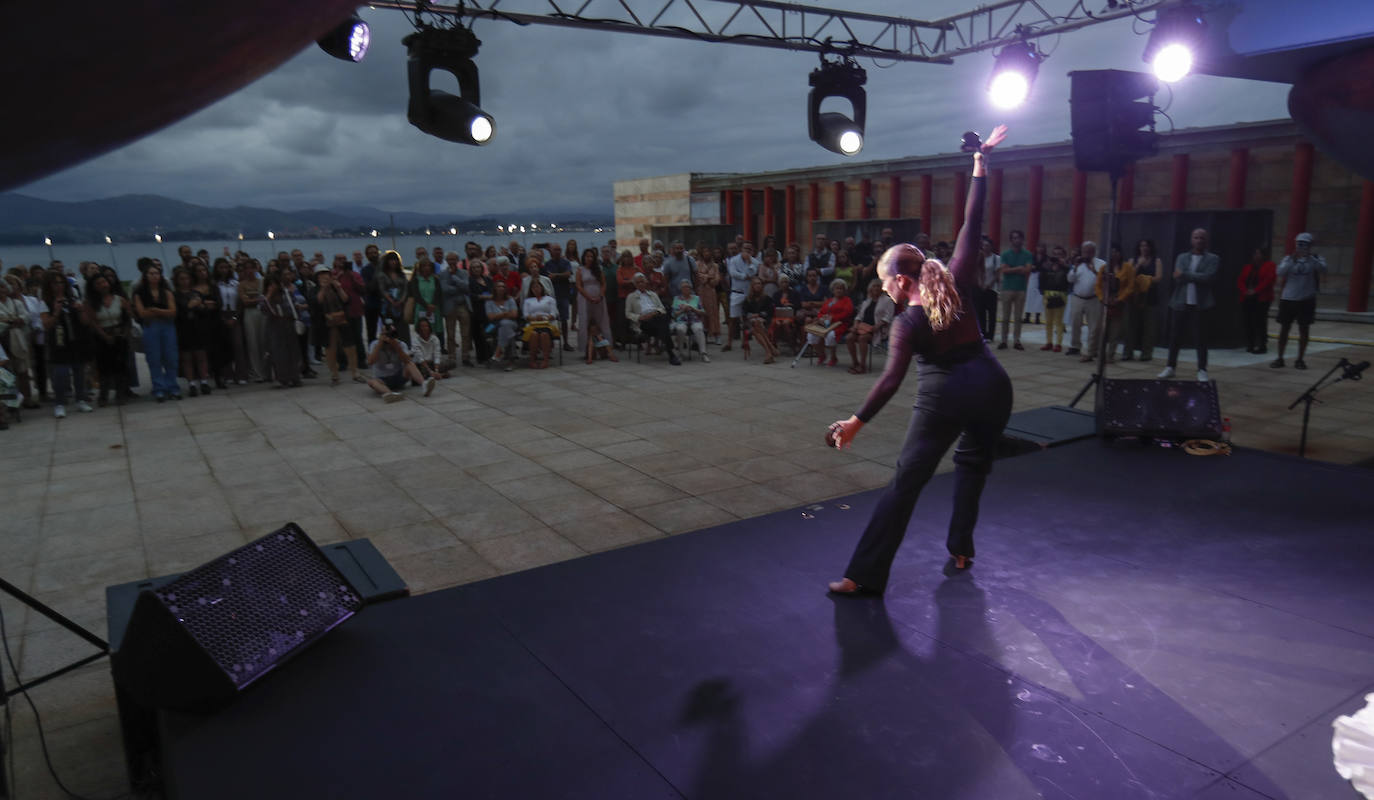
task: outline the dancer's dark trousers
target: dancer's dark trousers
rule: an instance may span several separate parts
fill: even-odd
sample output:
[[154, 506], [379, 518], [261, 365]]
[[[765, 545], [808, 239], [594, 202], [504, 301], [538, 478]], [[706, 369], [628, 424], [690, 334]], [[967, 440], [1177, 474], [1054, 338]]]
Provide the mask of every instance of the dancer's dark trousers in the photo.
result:
[[920, 366], [920, 392], [893, 479], [882, 494], [844, 575], [869, 590], [880, 592], [886, 588], [891, 564], [902, 542], [920, 493], [935, 471], [948, 448], [958, 441], [954, 459], [956, 465], [953, 511], [947, 538], [947, 549], [952, 555], [974, 556], [973, 531], [977, 520], [979, 502], [998, 442], [1011, 413], [1012, 391], [1010, 380], [996, 359], [986, 353], [948, 369]]
[[1182, 310], [1170, 309], [1168, 340], [1168, 355], [1167, 366], [1176, 367], [1181, 344], [1181, 335], [1186, 329], [1192, 338], [1197, 352], [1198, 370], [1206, 370], [1208, 362], [1208, 348], [1203, 325], [1203, 313], [1194, 305], [1186, 305]]

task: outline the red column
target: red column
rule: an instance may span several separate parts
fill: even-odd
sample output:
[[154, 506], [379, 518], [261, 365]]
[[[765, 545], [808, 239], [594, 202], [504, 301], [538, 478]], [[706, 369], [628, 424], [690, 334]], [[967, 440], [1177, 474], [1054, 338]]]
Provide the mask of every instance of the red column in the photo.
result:
[[1130, 164], [1126, 169], [1124, 174], [1118, 184], [1118, 211], [1128, 211], [1133, 210], [1135, 166]]
[[962, 172], [956, 172], [954, 176], [953, 227], [950, 240], [951, 244], [957, 236], [964, 223], [964, 214], [967, 195], [967, 187], [968, 181], [967, 174]]
[[1070, 230], [1069, 240], [1074, 247], [1081, 244], [1085, 239], [1086, 187], [1087, 173], [1080, 170], [1075, 170], [1072, 187]]
[[747, 185], [742, 192], [742, 224], [741, 233], [746, 241], [754, 241], [754, 222], [752, 210], [752, 191]]
[[1170, 210], [1181, 211], [1186, 208], [1187, 182], [1188, 178], [1189, 158], [1188, 154], [1177, 154], [1173, 156], [1172, 169], [1172, 178], [1170, 198]]
[[1292, 252], [1295, 236], [1307, 229], [1307, 215], [1311, 184], [1314, 155], [1314, 149], [1310, 143], [1302, 142], [1297, 145], [1294, 155], [1294, 164], [1287, 231], [1283, 246], [1284, 253]]
[[774, 218], [775, 214], [774, 201], [774, 189], [766, 186], [763, 190], [763, 212], [764, 216], [763, 231], [764, 236], [775, 235], [775, 229]]
[[839, 220], [845, 219], [845, 183], [837, 180], [834, 184], [834, 219]]
[[987, 234], [994, 242], [996, 246], [1000, 246], [1001, 238], [1004, 169], [996, 168], [990, 171], [988, 179], [988, 204], [986, 215], [988, 221], [987, 228]]
[[871, 179], [865, 178], [861, 180], [861, 190], [860, 219], [869, 219], [872, 215], [870, 209], [869, 200], [872, 188]]
[[796, 243], [795, 197], [796, 189], [794, 185], [790, 184], [786, 186], [784, 199], [785, 225], [785, 244]]
[[932, 229], [933, 203], [933, 175], [923, 173], [920, 177], [920, 219], [922, 232], [930, 233]]
[[1347, 310], [1353, 312], [1364, 312], [1368, 310], [1368, 298], [1371, 280], [1371, 269], [1374, 258], [1374, 181], [1364, 180], [1363, 186], [1351, 272]]
[[900, 176], [894, 175], [889, 180], [888, 217], [893, 219], [900, 218], [901, 214], [901, 181]]
[[733, 192], [727, 190], [722, 192], [724, 203], [724, 222], [728, 225], [736, 223], [733, 196]]
[[[820, 192], [818, 183], [813, 182], [809, 184], [808, 201], [809, 199], [809, 213], [808, 217], [809, 223], [813, 223], [820, 218], [820, 210], [819, 196]], [[809, 252], [812, 246], [815, 234], [813, 224], [808, 224], [808, 241], [802, 247], [803, 252]]]
[[1228, 190], [1228, 207], [1234, 209], [1244, 209], [1248, 166], [1248, 148], [1234, 148], [1231, 153]]
[[1028, 218], [1026, 228], [1026, 242], [1028, 247], [1033, 250], [1038, 246], [1040, 235], [1043, 195], [1044, 169], [1043, 165], [1037, 164], [1030, 167], [1028, 186]]

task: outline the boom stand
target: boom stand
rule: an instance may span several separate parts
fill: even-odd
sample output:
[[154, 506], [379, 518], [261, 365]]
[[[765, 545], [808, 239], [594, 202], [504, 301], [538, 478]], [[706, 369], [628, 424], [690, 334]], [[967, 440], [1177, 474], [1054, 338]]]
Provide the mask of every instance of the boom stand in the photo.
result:
[[[1305, 403], [1299, 451], [1299, 457], [1305, 457], [1305, 451], [1310, 413], [1313, 403], [1320, 402], [1315, 396], [1316, 394], [1337, 370], [1348, 367], [1350, 363], [1347, 359], [1341, 358], [1339, 362], [1320, 379], [1289, 405], [1288, 410], [1292, 410], [1299, 402]], [[1343, 375], [1331, 382], [1333, 384], [1345, 380], [1347, 376]]]
[[[1103, 404], [1103, 379], [1109, 345], [1106, 334], [1107, 322], [1107, 305], [1104, 301], [1097, 328], [1096, 369], [1068, 406], [1074, 408], [1092, 386], [1096, 386], [1094, 410], [1098, 417], [1097, 426], [1100, 435], [1102, 423], [1101, 416]], [[1120, 173], [1115, 171], [1110, 174], [1110, 209], [1106, 240], [1103, 252], [1106, 256], [1104, 270], [1111, 268], [1110, 260], [1117, 219], [1118, 187]], [[1102, 282], [1104, 298], [1110, 295], [1107, 290], [1110, 282], [1104, 279]], [[1070, 324], [1077, 325], [1077, 320], [1070, 320]]]
[[93, 633], [62, 615], [0, 577], [0, 591], [10, 595], [42, 614], [96, 647], [98, 652], [25, 683], [16, 673], [17, 687], [0, 692], [0, 704], [7, 702], [8, 698], [93, 662], [109, 654], [109, 645]]

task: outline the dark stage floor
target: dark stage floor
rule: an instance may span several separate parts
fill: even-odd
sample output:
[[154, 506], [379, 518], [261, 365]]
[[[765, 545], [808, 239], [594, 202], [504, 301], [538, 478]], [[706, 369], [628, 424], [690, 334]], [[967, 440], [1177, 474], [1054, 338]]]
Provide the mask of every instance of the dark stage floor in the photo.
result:
[[1083, 800], [1154, 798], [1350, 800], [1355, 794], [1331, 769], [1330, 720], [1358, 709], [1374, 686], [1374, 474], [1246, 451], [1227, 458], [1086, 442], [998, 463], [986, 492], [973, 572], [947, 581], [940, 572], [952, 479], [941, 475], [926, 490], [885, 599], [830, 598], [823, 584], [840, 573], [875, 498], [868, 493], [452, 589], [370, 607], [213, 718], [167, 720], [167, 776], [179, 797], [822, 798], [1059, 798]]

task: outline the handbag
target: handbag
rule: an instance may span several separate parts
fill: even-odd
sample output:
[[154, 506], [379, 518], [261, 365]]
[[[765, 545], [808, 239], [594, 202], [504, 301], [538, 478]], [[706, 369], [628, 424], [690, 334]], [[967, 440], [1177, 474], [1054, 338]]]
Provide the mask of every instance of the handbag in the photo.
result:
[[341, 327], [347, 325], [348, 321], [346, 312], [342, 310], [330, 311], [325, 314], [326, 325], [329, 327]]
[[822, 322], [813, 322], [805, 327], [806, 332], [819, 336], [825, 336], [838, 327], [840, 323], [829, 325]]
[[1056, 309], [1066, 306], [1066, 299], [1062, 292], [1056, 292], [1045, 293], [1045, 304], [1046, 308]]

